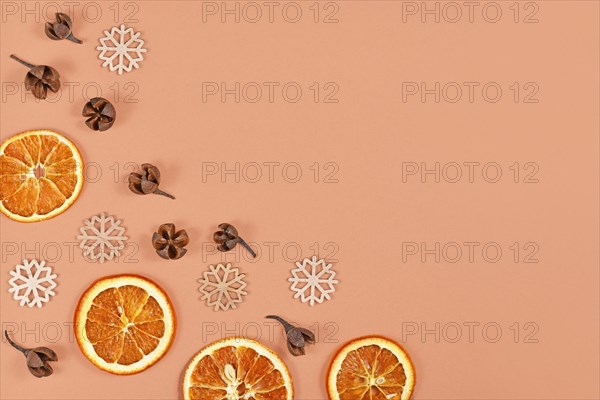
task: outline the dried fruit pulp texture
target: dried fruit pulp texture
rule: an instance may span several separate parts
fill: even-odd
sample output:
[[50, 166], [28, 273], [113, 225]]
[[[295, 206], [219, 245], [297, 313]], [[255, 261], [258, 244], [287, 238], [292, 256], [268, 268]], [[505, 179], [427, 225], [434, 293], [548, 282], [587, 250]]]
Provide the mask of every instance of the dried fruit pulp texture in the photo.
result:
[[259, 354], [253, 349], [245, 346], [227, 346], [218, 349], [199, 360], [191, 376], [189, 392], [189, 398], [194, 399], [210, 400], [225, 399], [285, 400], [289, 398], [284, 378], [282, 374], [267, 357]]
[[374, 345], [370, 345], [359, 348], [348, 353], [337, 376], [337, 390], [339, 394], [340, 400], [373, 400], [400, 399], [406, 380], [406, 376], [403, 366], [398, 359], [390, 350]]
[[70, 147], [54, 135], [40, 134], [26, 135], [7, 144], [0, 156], [0, 199], [3, 205], [9, 212], [22, 217], [30, 217], [34, 215], [45, 215], [60, 207], [74, 194], [78, 181], [78, 163]]
[[155, 349], [158, 345], [165, 332], [164, 314], [162, 309], [154, 297], [150, 296], [147, 291], [137, 286], [127, 285], [116, 288], [109, 288], [99, 293], [94, 299], [88, 312], [85, 327], [85, 333], [98, 356], [108, 363], [117, 363], [123, 365], [129, 365], [140, 360]]

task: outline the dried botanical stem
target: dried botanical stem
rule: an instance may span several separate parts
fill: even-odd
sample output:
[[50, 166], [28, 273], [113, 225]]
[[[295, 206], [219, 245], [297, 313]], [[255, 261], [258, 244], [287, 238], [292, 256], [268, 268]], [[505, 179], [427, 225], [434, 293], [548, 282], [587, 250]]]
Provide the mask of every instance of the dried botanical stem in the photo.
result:
[[23, 353], [26, 357], [30, 349], [28, 349], [24, 348], [14, 342], [9, 336], [7, 331], [5, 329], [4, 333], [6, 338], [11, 346]]
[[65, 39], [67, 39], [73, 42], [78, 44], [82, 44], [83, 43], [80, 39], [76, 38], [72, 33]]
[[157, 188], [153, 193], [156, 194], [160, 195], [173, 199], [175, 199], [176, 198], [172, 195], [161, 190]]
[[238, 236], [239, 243], [243, 245], [251, 254], [255, 259], [257, 256], [257, 255], [253, 250], [242, 238]]
[[31, 69], [35, 67], [37, 67], [36, 66], [25, 61], [19, 58], [13, 54], [12, 53], [10, 57], [23, 65]]
[[264, 318], [267, 318], [276, 320], [282, 324], [286, 333], [290, 331], [289, 330], [293, 328], [293, 325], [292, 325], [280, 317], [278, 316], [273, 315], [269, 315]]

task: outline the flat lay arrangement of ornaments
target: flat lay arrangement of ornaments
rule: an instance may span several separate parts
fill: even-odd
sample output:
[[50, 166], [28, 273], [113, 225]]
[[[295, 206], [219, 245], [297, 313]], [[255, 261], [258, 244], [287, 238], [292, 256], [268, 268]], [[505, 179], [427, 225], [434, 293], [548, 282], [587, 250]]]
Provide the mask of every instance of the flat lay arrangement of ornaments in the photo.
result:
[[[576, 344], [559, 326], [581, 326], [595, 318], [589, 289], [594, 281], [583, 265], [591, 263], [597, 231], [574, 222], [598, 220], [586, 202], [594, 193], [549, 175], [559, 150], [564, 167], [588, 156], [592, 145], [559, 143], [569, 129], [555, 119], [559, 113], [576, 125], [592, 119], [557, 97], [555, 59], [576, 60], [582, 71], [568, 74], [574, 88], [589, 87], [593, 76], [587, 66], [597, 65], [586, 26], [599, 7], [593, 1], [565, 7], [555, 2], [542, 2], [544, 24], [516, 24], [504, 3], [502, 21], [493, 26], [402, 23], [402, 2], [283, 2], [270, 7], [233, 2], [171, 2], [161, 0], [68, 3], [2, 2], [0, 137], [0, 334], [0, 399], [239, 399], [270, 400], [488, 398], [595, 398], [588, 381], [599, 369], [587, 356], [577, 360], [581, 368], [547, 384], [557, 365], [572, 364], [572, 354], [595, 354], [581, 345], [598, 339], [598, 327], [580, 330]], [[503, 100], [448, 103], [421, 102], [421, 92], [403, 100], [402, 81], [431, 82], [489, 80], [502, 84]], [[481, 180], [481, 167], [476, 167], [474, 181], [447, 182], [451, 170], [444, 161], [498, 162], [502, 170], [501, 180], [493, 184]], [[556, 221], [551, 216], [566, 203], [566, 193], [582, 201], [586, 217]], [[531, 95], [524, 82], [538, 81], [540, 103], [515, 103], [511, 83], [520, 81], [520, 98]], [[573, 264], [564, 250], [567, 231], [584, 251]], [[559, 281], [578, 313], [568, 311], [549, 282]], [[510, 42], [523, 70], [513, 69], [500, 49]], [[597, 108], [598, 100], [579, 91], [569, 97]], [[549, 53], [538, 41], [541, 36], [557, 43]], [[558, 17], [578, 22], [556, 30]], [[487, 242], [499, 245], [502, 257], [493, 264], [494, 250]], [[539, 175], [532, 176], [528, 161], [539, 163]], [[439, 185], [431, 175], [436, 163], [440, 161]], [[477, 242], [470, 262], [466, 242]], [[450, 53], [453, 63], [431, 60]], [[539, 185], [513, 183], [534, 177]], [[523, 44], [515, 28], [531, 39]], [[566, 278], [564, 266], [578, 271]], [[560, 103], [560, 113], [545, 107]], [[518, 150], [508, 139], [518, 135]], [[591, 168], [580, 168], [587, 181]], [[574, 49], [561, 43], [581, 43]]]

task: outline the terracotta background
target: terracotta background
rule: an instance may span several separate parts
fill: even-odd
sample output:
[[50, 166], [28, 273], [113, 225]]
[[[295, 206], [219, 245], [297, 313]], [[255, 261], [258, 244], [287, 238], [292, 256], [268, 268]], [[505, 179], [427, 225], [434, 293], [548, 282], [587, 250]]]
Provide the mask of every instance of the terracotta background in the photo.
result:
[[[3, 399], [177, 399], [180, 374], [191, 356], [208, 342], [236, 333], [256, 337], [282, 354], [293, 375], [298, 400], [325, 399], [324, 378], [329, 358], [344, 341], [367, 334], [384, 334], [405, 344], [418, 370], [414, 399], [599, 399], [598, 136], [599, 4], [595, 1], [538, 1], [537, 23], [522, 23], [533, 9], [521, 2], [519, 23], [513, 22], [512, 2], [498, 2], [503, 17], [496, 24], [484, 21], [480, 2], [471, 24], [465, 7], [459, 23], [420, 21], [418, 14], [402, 22], [404, 2], [391, 1], [345, 1], [320, 6], [320, 19], [337, 5], [337, 23], [313, 22], [312, 2], [297, 2], [303, 13], [299, 23], [285, 22], [279, 2], [271, 24], [265, 11], [258, 23], [208, 16], [204, 23], [201, 1], [73, 2], [74, 32], [85, 44], [51, 41], [44, 36], [43, 21], [57, 11], [46, 3], [2, 2], [0, 59], [2, 90], [0, 139], [29, 129], [48, 128], [63, 132], [79, 146], [88, 165], [88, 180], [76, 205], [58, 218], [33, 225], [19, 224], [1, 216], [2, 263], [0, 289], [1, 324], [27, 346], [48, 345], [60, 354], [53, 377], [39, 381], [28, 374], [22, 356], [3, 342], [0, 346], [0, 394]], [[73, 339], [70, 326], [75, 305], [84, 288], [101, 276], [129, 272], [145, 275], [159, 283], [171, 296], [178, 318], [177, 335], [169, 353], [158, 364], [138, 376], [116, 377], [98, 370], [83, 357]], [[83, 220], [103, 210], [122, 219], [131, 243], [123, 258], [102, 265], [86, 262], [72, 245]], [[294, 260], [316, 254], [333, 260], [341, 283], [332, 301], [312, 308], [294, 299], [286, 281]], [[8, 272], [24, 258], [46, 257], [59, 275], [57, 294], [43, 309], [20, 308], [7, 291]], [[247, 273], [249, 295], [237, 310], [215, 313], [199, 300], [197, 280], [209, 264], [229, 260]], [[149, 51], [139, 70], [120, 76], [101, 67], [95, 47], [102, 32], [133, 14], [126, 23], [140, 31]], [[498, 82], [504, 93], [496, 104], [484, 100], [479, 89], [469, 103], [466, 89], [460, 102], [402, 100], [402, 82], [459, 82]], [[202, 102], [202, 82], [241, 82], [297, 82], [304, 92], [300, 102], [286, 102], [278, 89], [271, 104], [265, 91], [257, 103], [214, 96]], [[465, 174], [458, 183], [401, 177], [404, 162], [446, 165], [451, 162], [499, 163], [503, 175], [496, 184], [484, 181], [480, 167], [471, 184]], [[12, 52], [31, 62], [52, 65], [62, 74], [63, 93], [52, 101], [38, 102], [17, 87], [27, 70], [8, 58]], [[272, 312], [319, 330], [319, 343], [299, 359], [286, 354], [282, 333], [262, 318]], [[177, 262], [165, 262], [152, 252], [150, 234], [165, 221], [187, 229], [192, 239], [187, 256]], [[159, 165], [165, 180], [161, 187], [177, 196], [177, 200], [131, 194], [123, 182], [135, 162]], [[218, 222], [233, 222], [248, 241], [256, 242], [262, 251], [256, 262], [244, 254], [213, 254], [210, 241]], [[80, 115], [86, 97], [101, 94], [116, 104], [117, 124], [106, 133], [93, 133]], [[453, 264], [445, 258], [402, 256], [405, 242], [425, 242], [428, 248], [453, 242], [480, 242], [472, 263], [463, 244], [463, 257]], [[538, 84], [537, 103], [513, 102], [512, 82]], [[313, 102], [313, 82], [338, 84], [337, 103]], [[536, 243], [538, 263], [523, 263], [527, 252], [522, 249], [515, 264], [512, 243]], [[233, 175], [203, 177], [209, 162], [232, 169], [240, 162], [239, 184]], [[502, 249], [502, 258], [494, 264], [481, 257], [482, 246], [493, 241]], [[536, 163], [538, 183], [523, 183], [526, 162]], [[282, 166], [298, 162], [303, 177], [295, 184], [293, 164], [283, 177]], [[261, 181], [253, 183], [252, 163], [263, 165]], [[514, 183], [511, 164], [521, 163], [520, 183]], [[272, 184], [264, 163], [278, 162]], [[337, 168], [336, 183], [325, 183], [325, 175]], [[320, 163], [317, 184], [311, 166]]]

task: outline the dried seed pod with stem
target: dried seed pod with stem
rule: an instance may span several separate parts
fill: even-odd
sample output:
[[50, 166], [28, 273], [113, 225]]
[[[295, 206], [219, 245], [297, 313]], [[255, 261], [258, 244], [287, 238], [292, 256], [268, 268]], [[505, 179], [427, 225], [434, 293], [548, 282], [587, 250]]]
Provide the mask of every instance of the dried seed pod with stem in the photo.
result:
[[24, 80], [26, 90], [30, 90], [33, 95], [38, 99], [46, 99], [48, 90], [55, 93], [60, 89], [60, 76], [56, 69], [46, 65], [34, 65], [22, 60], [13, 54], [10, 57], [30, 69]]
[[227, 223], [223, 223], [218, 226], [220, 230], [214, 233], [213, 239], [218, 245], [217, 250], [224, 252], [232, 250], [239, 243], [249, 251], [254, 258], [256, 258], [256, 254], [250, 246], [238, 235], [238, 230], [232, 225]]
[[46, 22], [45, 27], [45, 32], [48, 37], [53, 40], [61, 40], [66, 39], [78, 44], [82, 44], [84, 42], [72, 35], [72, 22], [70, 18], [67, 14], [61, 13], [55, 13], [56, 21], [51, 23], [52, 22]]
[[38, 347], [31, 349], [25, 348], [15, 343], [9, 336], [6, 330], [4, 332], [6, 338], [11, 346], [23, 353], [26, 358], [28, 368], [31, 374], [38, 378], [50, 376], [53, 372], [53, 369], [48, 362], [51, 361], [58, 361], [58, 357], [54, 351], [46, 347]]
[[101, 97], [96, 97], [89, 100], [84, 106], [81, 114], [88, 119], [85, 122], [90, 129], [97, 131], [104, 131], [109, 129], [114, 124], [116, 117], [116, 111], [113, 105], [107, 100]]
[[184, 229], [176, 231], [174, 223], [167, 223], [161, 225], [152, 237], [152, 242], [157, 254], [164, 259], [175, 260], [182, 257], [187, 253], [187, 249], [183, 248], [189, 243], [189, 237], [187, 233]]
[[286, 333], [288, 350], [292, 355], [297, 356], [305, 355], [305, 344], [315, 344], [315, 337], [314, 333], [307, 329], [292, 325], [280, 317], [275, 315], [269, 315], [265, 318], [274, 319], [281, 323]]
[[140, 174], [134, 172], [130, 173], [128, 180], [129, 184], [129, 188], [132, 192], [140, 195], [151, 194], [151, 193], [165, 196], [175, 200], [174, 196], [159, 189], [158, 188], [160, 181], [160, 172], [158, 168], [153, 165], [145, 162], [142, 166], [142, 173]]

